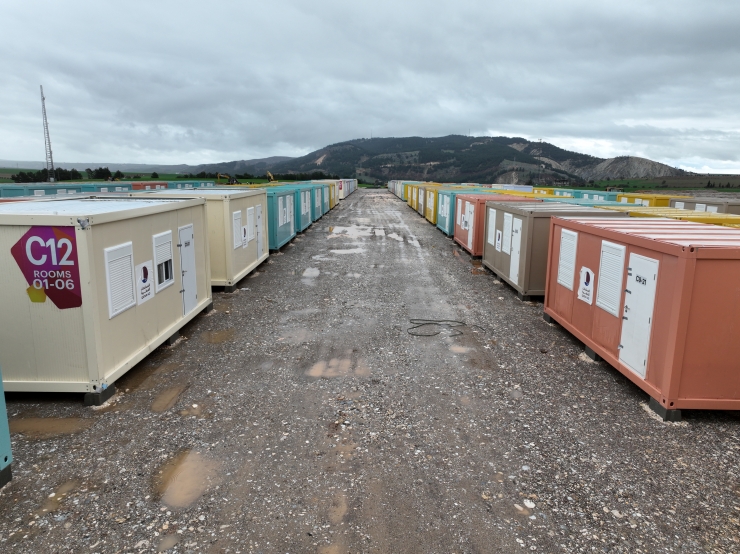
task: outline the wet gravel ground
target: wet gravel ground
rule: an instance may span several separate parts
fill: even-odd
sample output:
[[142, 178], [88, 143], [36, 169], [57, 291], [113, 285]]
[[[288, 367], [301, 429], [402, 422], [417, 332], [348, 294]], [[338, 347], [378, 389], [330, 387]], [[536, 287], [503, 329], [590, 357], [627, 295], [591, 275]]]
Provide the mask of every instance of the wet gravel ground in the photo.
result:
[[[159, 350], [119, 381], [119, 393], [103, 408], [85, 408], [79, 396], [8, 395], [14, 454], [14, 480], [0, 491], [0, 552], [256, 552], [337, 554], [367, 552], [474, 553], [533, 551], [548, 552], [737, 552], [740, 533], [739, 417], [729, 412], [688, 412], [680, 423], [664, 423], [647, 409], [647, 396], [606, 364], [590, 362], [579, 343], [560, 328], [543, 322], [541, 303], [522, 302], [449, 239], [388, 192], [359, 190], [243, 281], [236, 293], [215, 293], [215, 311], [191, 322], [176, 345]], [[412, 319], [462, 322], [423, 325], [413, 329]]]

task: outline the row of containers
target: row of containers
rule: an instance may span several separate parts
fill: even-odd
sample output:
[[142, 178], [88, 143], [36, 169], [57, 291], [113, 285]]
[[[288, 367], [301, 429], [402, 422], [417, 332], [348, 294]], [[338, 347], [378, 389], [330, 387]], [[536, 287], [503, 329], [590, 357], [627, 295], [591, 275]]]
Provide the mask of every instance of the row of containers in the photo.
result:
[[[389, 189], [473, 256], [482, 258], [482, 264], [515, 290], [521, 300], [538, 297], [544, 300], [544, 319], [560, 325], [583, 343], [589, 356], [606, 361], [650, 396], [649, 406], [666, 420], [679, 420], [684, 409], [740, 410], [740, 343], [736, 338], [740, 323], [740, 243], [740, 199], [617, 193], [555, 189], [506, 190], [481, 186], [391, 181]], [[593, 194], [605, 196], [603, 200], [594, 199]]]
[[[277, 251], [347, 197], [358, 186], [354, 180], [327, 180], [250, 186], [240, 185], [198, 187], [192, 190], [158, 189], [45, 197], [15, 197], [16, 201], [0, 203], [0, 277], [4, 285], [0, 294], [0, 370], [5, 391], [83, 393], [87, 405], [103, 404], [115, 391], [115, 382], [160, 345], [174, 343], [182, 326], [212, 307], [212, 287], [233, 292], [239, 282], [266, 260], [271, 251]], [[10, 478], [11, 456], [4, 397], [0, 387], [0, 487]]]

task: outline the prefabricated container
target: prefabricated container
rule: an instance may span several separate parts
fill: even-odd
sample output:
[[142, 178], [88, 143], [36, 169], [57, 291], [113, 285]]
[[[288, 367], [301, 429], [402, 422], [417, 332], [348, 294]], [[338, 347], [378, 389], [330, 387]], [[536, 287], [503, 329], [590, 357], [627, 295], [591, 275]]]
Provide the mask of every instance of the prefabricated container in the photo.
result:
[[296, 182], [293, 186], [304, 189], [304, 194], [302, 200], [309, 212], [312, 222], [316, 221], [323, 215], [322, 204], [322, 197], [323, 183], [302, 182]]
[[735, 199], [706, 197], [694, 197], [692, 198], [672, 198], [670, 201], [670, 207], [680, 209], [711, 212], [721, 213], [740, 214], [740, 198]]
[[225, 287], [226, 292], [233, 292], [238, 282], [250, 273], [269, 256], [269, 248], [267, 206], [267, 195], [264, 189], [254, 189], [201, 188], [184, 190], [171, 189], [147, 192], [135, 192], [130, 194], [151, 198], [203, 198], [206, 202], [210, 264], [210, 278], [211, 286]]
[[575, 191], [575, 198], [581, 198], [587, 200], [613, 201], [617, 201], [617, 198], [620, 193], [613, 191], [601, 191], [579, 190]]
[[473, 256], [481, 256], [483, 251], [485, 220], [485, 205], [486, 201], [509, 202], [538, 202], [538, 200], [510, 195], [486, 194], [461, 194], [456, 196], [454, 240]]
[[132, 190], [131, 183], [113, 182], [103, 182], [99, 183], [93, 183], [89, 184], [83, 183], [79, 184], [80, 191], [83, 193], [104, 193], [127, 192]]
[[268, 206], [267, 213], [268, 217], [269, 250], [278, 250], [295, 237], [296, 233], [295, 224], [294, 191], [285, 189], [281, 187], [270, 187], [265, 190], [267, 196]]
[[668, 207], [672, 198], [683, 199], [681, 198], [692, 198], [688, 196], [672, 196], [659, 194], [637, 193], [619, 193], [617, 196], [617, 201], [622, 203], [635, 204], [640, 204], [647, 207]]
[[73, 199], [44, 202], [21, 202], [0, 204], [0, 252], [5, 257], [0, 264], [0, 276], [4, 285], [0, 294], [0, 361], [6, 391], [84, 392], [88, 403], [100, 403], [114, 392], [114, 382], [161, 344], [176, 335], [181, 327], [212, 304], [205, 201], [201, 199], [179, 200], [139, 198]]
[[62, 195], [77, 194], [82, 192], [80, 185], [71, 183], [67, 184], [28, 183], [30, 184], [24, 184], [25, 192], [24, 196], [35, 196], [58, 195]]
[[461, 187], [459, 188], [442, 188], [437, 191], [437, 217], [436, 226], [448, 236], [453, 236], [455, 231], [455, 206], [457, 196], [463, 194], [495, 194], [495, 191], [488, 189], [478, 189], [474, 188], [471, 190]]
[[6, 197], [27, 196], [25, 187], [21, 184], [0, 184], [0, 197]]
[[545, 295], [550, 226], [550, 216], [617, 217], [626, 217], [626, 213], [601, 210], [592, 207], [555, 203], [530, 203], [492, 202], [486, 202], [484, 242], [482, 263], [515, 289], [522, 300]]
[[624, 204], [615, 201], [580, 198], [557, 197], [541, 196], [538, 198], [547, 203], [561, 203], [575, 205], [598, 207], [609, 206], [624, 207]]
[[274, 188], [290, 191], [294, 196], [292, 204], [294, 208], [294, 217], [293, 219], [296, 232], [302, 232], [310, 226], [312, 222], [311, 205], [311, 198], [310, 191], [301, 187], [290, 185], [281, 185]]
[[167, 189], [181, 189], [204, 188], [210, 188], [216, 186], [214, 181], [196, 180], [179, 180], [175, 181], [167, 181]]
[[545, 317], [555, 320], [585, 344], [591, 354], [600, 356], [651, 396], [651, 406], [666, 419], [679, 418], [681, 409], [740, 409], [740, 372], [736, 369], [740, 351], [737, 330], [740, 326], [739, 291], [733, 284], [740, 281], [740, 230], [680, 221], [657, 219], [588, 219], [552, 217], [551, 221], [550, 248], [545, 304]]
[[12, 479], [12, 472], [11, 468], [13, 459], [12, 454], [7, 412], [5, 401], [2, 379], [1, 368], [0, 369], [0, 489]]
[[157, 190], [164, 189], [168, 188], [168, 183], [163, 181], [162, 182], [150, 181], [143, 182], [131, 182], [131, 190]]

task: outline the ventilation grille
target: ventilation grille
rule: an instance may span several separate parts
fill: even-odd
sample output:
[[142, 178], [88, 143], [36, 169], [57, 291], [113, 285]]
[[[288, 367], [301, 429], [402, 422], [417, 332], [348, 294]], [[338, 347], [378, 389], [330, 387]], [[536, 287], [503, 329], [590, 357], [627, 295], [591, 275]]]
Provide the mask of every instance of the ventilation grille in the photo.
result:
[[576, 257], [578, 233], [561, 228], [561, 237], [558, 270], [558, 275], [557, 282], [561, 285], [572, 291], [575, 274]]
[[241, 232], [241, 210], [239, 211], [233, 212], [233, 248], [236, 249], [242, 247]]
[[109, 318], [112, 318], [136, 304], [134, 277], [134, 270], [132, 242], [124, 244], [105, 250], [106, 267], [108, 282]]
[[600, 266], [596, 300], [596, 305], [616, 317], [619, 317], [619, 307], [621, 299], [625, 256], [626, 250], [625, 246], [605, 241], [602, 241]]
[[496, 210], [492, 208], [488, 208], [488, 221], [487, 223], [488, 227], [487, 238], [487, 242], [492, 245], [495, 245], [496, 215]]

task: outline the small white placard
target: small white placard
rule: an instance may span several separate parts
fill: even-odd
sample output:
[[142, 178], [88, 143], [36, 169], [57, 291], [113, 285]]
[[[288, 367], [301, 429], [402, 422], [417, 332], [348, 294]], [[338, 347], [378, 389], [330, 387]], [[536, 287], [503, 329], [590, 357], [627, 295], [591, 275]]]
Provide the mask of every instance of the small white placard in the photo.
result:
[[702, 203], [697, 203], [695, 206], [695, 210], [698, 211], [706, 211], [706, 204]]
[[244, 224], [241, 229], [242, 248], [247, 248], [248, 246], [249, 239], [248, 238], [248, 226]]
[[154, 291], [153, 282], [154, 278], [153, 265], [153, 260], [149, 260], [135, 267], [135, 272], [137, 288], [137, 304], [139, 305], [151, 299], [154, 295]]
[[591, 305], [593, 301], [594, 272], [585, 266], [580, 269], [580, 276], [578, 292], [578, 299]]
[[716, 213], [718, 212], [718, 207], [716, 206], [707, 206], [706, 209], [707, 212]]
[[677, 209], [684, 209], [685, 204], [683, 203], [685, 202], [677, 201], [676, 200], [674, 208], [675, 207]]
[[502, 240], [502, 232], [499, 230], [497, 230], [496, 233], [495, 245], [495, 249], [500, 252], [501, 252]]

